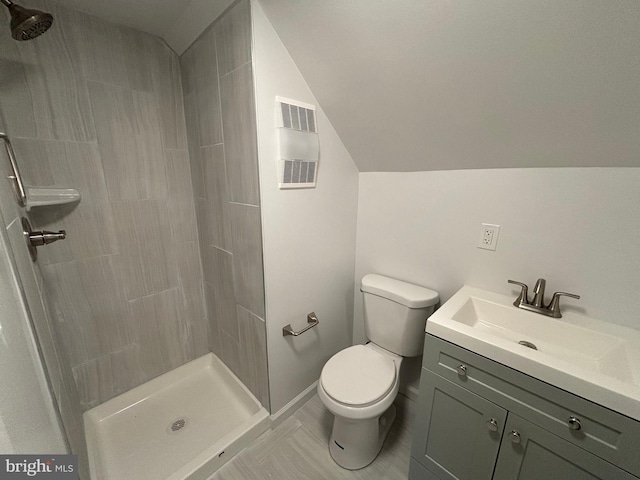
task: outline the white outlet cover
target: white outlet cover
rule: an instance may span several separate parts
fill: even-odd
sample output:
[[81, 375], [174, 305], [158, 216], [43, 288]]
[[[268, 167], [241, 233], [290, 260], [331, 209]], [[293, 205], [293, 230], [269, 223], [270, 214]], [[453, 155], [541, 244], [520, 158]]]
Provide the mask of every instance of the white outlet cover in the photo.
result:
[[495, 251], [498, 240], [500, 228], [500, 225], [482, 223], [481, 225], [480, 236], [477, 247], [483, 249]]

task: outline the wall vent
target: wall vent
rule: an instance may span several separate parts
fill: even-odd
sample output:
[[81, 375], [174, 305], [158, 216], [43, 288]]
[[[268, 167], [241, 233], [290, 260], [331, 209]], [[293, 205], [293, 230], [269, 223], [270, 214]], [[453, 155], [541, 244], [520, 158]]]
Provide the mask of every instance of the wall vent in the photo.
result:
[[302, 106], [290, 103], [279, 101], [281, 113], [280, 120], [280, 127], [306, 132], [317, 133], [316, 127], [315, 108], [306, 108]]
[[279, 152], [278, 181], [279, 189], [304, 188], [312, 188], [316, 186], [319, 155], [319, 144], [317, 131], [316, 106], [280, 97], [276, 97], [276, 120]]
[[315, 184], [316, 164], [317, 162], [312, 161], [294, 160], [284, 160], [284, 169], [282, 183], [287, 184], [307, 184], [311, 183]]

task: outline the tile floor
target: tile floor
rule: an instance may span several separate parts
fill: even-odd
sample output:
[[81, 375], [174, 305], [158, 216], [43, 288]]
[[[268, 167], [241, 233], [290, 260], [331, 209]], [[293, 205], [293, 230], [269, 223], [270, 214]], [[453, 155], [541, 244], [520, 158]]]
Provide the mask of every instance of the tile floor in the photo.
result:
[[319, 398], [316, 394], [294, 414], [273, 430], [269, 430], [219, 470], [210, 480], [260, 480], [264, 479], [283, 480], [349, 480], [407, 480], [408, 473], [413, 417], [416, 403], [399, 394], [396, 404], [398, 415], [380, 454], [370, 465], [360, 470], [354, 471], [345, 470], [334, 463], [329, 454], [328, 441], [332, 425], [332, 417], [322, 404]]

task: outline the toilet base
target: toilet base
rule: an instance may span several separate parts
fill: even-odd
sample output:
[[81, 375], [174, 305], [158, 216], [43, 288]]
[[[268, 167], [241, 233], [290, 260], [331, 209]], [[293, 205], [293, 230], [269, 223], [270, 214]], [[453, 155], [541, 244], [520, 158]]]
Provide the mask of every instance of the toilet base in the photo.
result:
[[396, 417], [396, 407], [392, 405], [379, 417], [363, 420], [351, 420], [335, 415], [332, 432], [329, 442], [329, 451], [334, 461], [343, 468], [351, 470], [360, 469], [370, 464], [378, 455]]

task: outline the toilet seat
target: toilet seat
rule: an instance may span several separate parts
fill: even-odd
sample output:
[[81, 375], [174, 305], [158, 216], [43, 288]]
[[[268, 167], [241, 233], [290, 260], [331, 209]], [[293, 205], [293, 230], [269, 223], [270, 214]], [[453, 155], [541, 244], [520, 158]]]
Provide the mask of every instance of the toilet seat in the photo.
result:
[[397, 369], [393, 359], [364, 345], [355, 345], [339, 352], [326, 363], [322, 371], [320, 379], [324, 391], [335, 401], [351, 407], [361, 407], [373, 404], [390, 392], [394, 387], [397, 373]]

